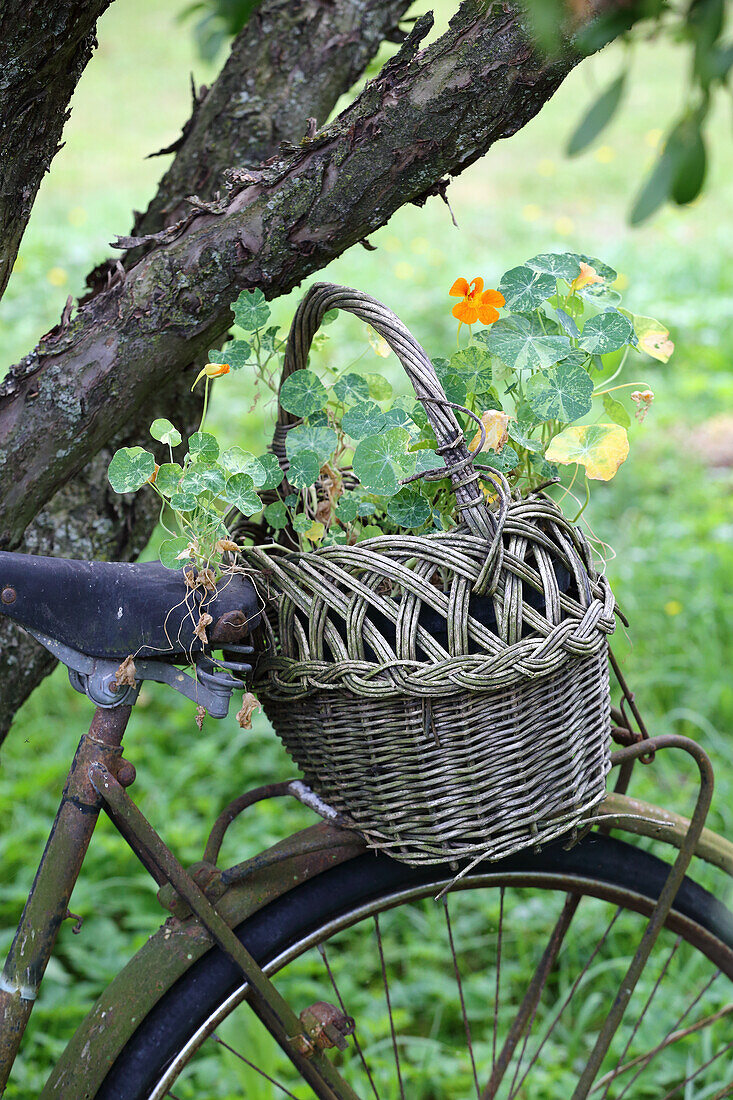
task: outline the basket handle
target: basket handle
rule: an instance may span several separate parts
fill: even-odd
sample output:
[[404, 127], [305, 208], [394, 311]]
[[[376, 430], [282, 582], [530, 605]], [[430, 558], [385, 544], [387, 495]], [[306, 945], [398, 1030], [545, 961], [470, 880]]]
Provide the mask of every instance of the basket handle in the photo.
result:
[[[379, 301], [357, 290], [326, 283], [317, 283], [310, 288], [301, 301], [293, 319], [286, 346], [281, 384], [295, 371], [305, 367], [313, 338], [326, 312], [337, 309], [352, 313], [373, 327], [387, 342], [398, 357], [412, 384], [418, 400], [422, 401], [437, 440], [437, 451], [445, 458], [446, 470], [451, 479], [458, 508], [472, 532], [483, 537], [493, 539], [497, 531], [497, 522], [486, 502], [480, 486], [480, 477], [455, 415], [427, 354], [396, 315]], [[284, 438], [288, 428], [299, 422], [299, 418], [280, 407], [273, 448], [279, 459], [284, 449]], [[504, 495], [503, 487], [497, 485], [500, 495]]]

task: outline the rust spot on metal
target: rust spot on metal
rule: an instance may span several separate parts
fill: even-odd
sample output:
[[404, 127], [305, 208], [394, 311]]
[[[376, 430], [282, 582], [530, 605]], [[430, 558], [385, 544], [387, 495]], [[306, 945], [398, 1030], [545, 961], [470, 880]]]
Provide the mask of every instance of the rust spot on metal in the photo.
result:
[[242, 610], [235, 610], [222, 615], [209, 630], [209, 637], [211, 644], [219, 644], [236, 643], [249, 634], [248, 625], [248, 618]]
[[17, 597], [16, 591], [13, 587], [7, 586], [2, 589], [2, 592], [0, 598], [3, 604], [8, 605], [14, 603]]
[[135, 782], [136, 776], [136, 767], [129, 761], [121, 759], [116, 772], [116, 776], [118, 781], [122, 787], [127, 788]]
[[301, 1012], [299, 1017], [314, 1049], [324, 1050], [336, 1046], [340, 1051], [348, 1047], [347, 1036], [352, 1035], [355, 1029], [355, 1022], [353, 1018], [345, 1015], [333, 1005], [327, 1002], [320, 1001], [313, 1004]]

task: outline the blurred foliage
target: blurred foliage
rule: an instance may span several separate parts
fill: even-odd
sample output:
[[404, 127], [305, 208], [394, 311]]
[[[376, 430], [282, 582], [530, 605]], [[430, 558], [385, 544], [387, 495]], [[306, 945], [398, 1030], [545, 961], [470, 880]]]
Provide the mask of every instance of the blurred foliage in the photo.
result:
[[207, 61], [213, 61], [226, 43], [242, 29], [262, 0], [197, 0], [185, 8], [180, 17], [183, 21], [195, 16], [193, 34], [201, 58]]

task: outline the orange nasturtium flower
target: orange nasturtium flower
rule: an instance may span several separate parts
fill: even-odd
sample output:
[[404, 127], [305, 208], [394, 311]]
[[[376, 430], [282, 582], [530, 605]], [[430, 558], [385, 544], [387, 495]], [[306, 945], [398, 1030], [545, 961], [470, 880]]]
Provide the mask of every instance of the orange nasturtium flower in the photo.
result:
[[202, 377], [213, 378], [224, 375], [230, 372], [230, 368], [229, 364], [223, 363], [206, 364], [199, 373], [192, 387], [192, 390]]
[[590, 284], [603, 282], [602, 277], [598, 275], [595, 269], [591, 265], [579, 260], [580, 268], [580, 274], [570, 283], [570, 288], [572, 293]]
[[457, 278], [449, 292], [450, 296], [461, 297], [462, 301], [456, 304], [452, 309], [452, 314], [463, 324], [472, 325], [478, 321], [485, 325], [493, 324], [499, 317], [498, 309], [505, 305], [505, 297], [499, 292], [492, 289], [484, 291], [484, 282], [482, 278], [476, 277], [469, 282], [464, 278]]

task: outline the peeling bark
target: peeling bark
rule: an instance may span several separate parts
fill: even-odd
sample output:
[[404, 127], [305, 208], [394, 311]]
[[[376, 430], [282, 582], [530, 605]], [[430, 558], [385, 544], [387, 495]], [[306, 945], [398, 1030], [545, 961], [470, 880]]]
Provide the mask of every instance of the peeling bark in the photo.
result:
[[0, 10], [0, 297], [6, 288], [40, 183], [58, 149], [63, 127], [70, 113], [69, 102], [80, 77], [96, 46], [95, 29], [97, 20], [112, 0], [3, 0]]
[[[411, 0], [267, 0], [235, 41], [230, 57], [213, 87], [201, 98], [178, 146], [177, 156], [163, 178], [149, 210], [137, 221], [134, 232], [155, 233], [185, 212], [185, 197], [196, 191], [203, 199], [213, 198], [221, 187], [223, 168], [259, 162], [276, 154], [280, 141], [296, 142], [303, 136], [310, 117], [322, 123], [373, 56], [383, 38], [390, 37]], [[148, 426], [156, 416], [168, 415], [189, 432], [195, 428], [200, 410], [199, 398], [192, 398], [189, 389], [193, 350], [189, 349], [170, 374], [150, 388], [148, 400], [134, 412], [122, 404], [115, 417], [127, 426], [75, 474], [62, 474], [58, 488], [23, 532], [23, 549], [30, 553], [72, 557], [123, 560], [135, 559], [147, 542], [158, 517], [152, 499], [146, 507], [137, 497], [119, 497], [110, 490], [105, 467], [117, 446], [149, 443]], [[17, 709], [55, 662], [44, 649], [11, 622], [0, 617], [0, 744]], [[83, 395], [85, 368], [63, 380], [50, 363], [52, 399], [82, 429], [89, 410]], [[125, 273], [118, 259], [93, 272], [87, 281], [96, 291], [111, 285]], [[25, 390], [23, 415], [33, 418], [34, 385]], [[51, 349], [66, 330], [66, 321], [48, 337]], [[8, 472], [6, 451], [0, 437], [0, 464]], [[0, 545], [18, 546], [19, 537]]]

